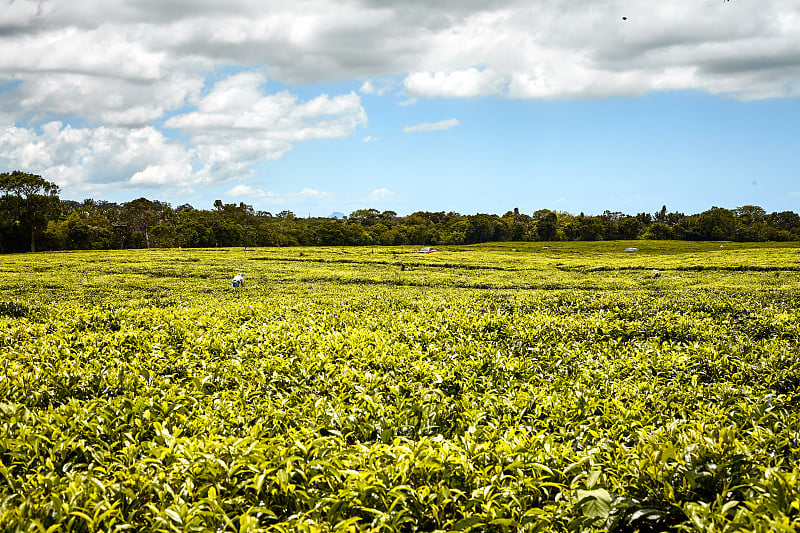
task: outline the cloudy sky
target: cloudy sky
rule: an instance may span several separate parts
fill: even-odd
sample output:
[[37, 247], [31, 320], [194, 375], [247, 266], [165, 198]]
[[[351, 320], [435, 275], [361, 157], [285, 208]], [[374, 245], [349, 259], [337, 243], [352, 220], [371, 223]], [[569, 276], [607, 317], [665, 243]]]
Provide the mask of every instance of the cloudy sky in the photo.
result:
[[61, 186], [61, 198], [125, 202], [140, 197], [210, 209], [216, 199], [273, 212], [290, 209], [300, 216], [321, 216], [363, 208], [392, 209], [403, 215], [417, 210], [502, 213], [517, 207], [524, 213], [544, 208], [579, 213], [656, 211], [663, 206], [692, 214], [716, 206], [760, 205], [768, 211], [800, 210], [800, 3], [796, 0], [342, 0], [0, 0], [0, 171], [19, 170], [39, 174]]

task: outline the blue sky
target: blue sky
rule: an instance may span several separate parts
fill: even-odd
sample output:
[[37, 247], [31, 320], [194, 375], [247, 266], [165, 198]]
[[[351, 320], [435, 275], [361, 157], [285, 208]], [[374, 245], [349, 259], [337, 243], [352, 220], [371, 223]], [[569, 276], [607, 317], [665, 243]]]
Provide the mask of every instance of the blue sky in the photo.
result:
[[276, 213], [287, 208], [300, 216], [322, 216], [369, 207], [405, 215], [416, 210], [503, 213], [516, 207], [526, 213], [545, 208], [574, 213], [653, 212], [666, 203], [669, 210], [695, 214], [714, 206], [760, 205], [768, 211], [800, 210], [800, 46], [800, 5], [793, 1], [737, 2], [599, 0], [591, 5], [571, 0], [541, 2], [446, 0], [430, 5], [413, 0], [300, 0], [293, 4], [236, 0], [226, 3], [199, 1], [189, 10], [182, 1], [144, 2], [86, 0], [77, 7], [50, 0], [16, 0], [0, 12], [0, 169], [34, 172], [62, 186], [61, 198], [127, 201], [140, 197], [209, 209], [217, 199]]
[[[441, 99], [402, 110], [365, 107], [370, 115], [378, 117], [364, 133], [380, 139], [365, 144], [359, 137], [301, 145], [266, 169], [265, 187], [271, 178], [292, 177], [279, 192], [290, 192], [292, 183], [310, 175], [309, 187], [322, 190], [333, 180], [355, 202], [342, 207], [346, 210], [366, 206], [405, 212], [414, 209], [500, 213], [518, 207], [525, 213], [544, 208], [574, 212], [601, 213], [606, 209], [631, 213], [657, 210], [664, 203], [671, 209], [695, 214], [714, 205], [728, 207], [753, 204], [772, 210], [796, 210], [800, 204], [800, 156], [796, 148], [800, 109], [797, 99], [745, 102], [693, 92], [668, 92], [630, 98], [618, 97], [548, 101], [525, 101], [490, 98], [463, 100]], [[444, 120], [455, 118], [459, 123], [450, 130], [404, 134], [403, 127], [426, 120]], [[393, 192], [380, 201], [363, 200], [376, 186]]]

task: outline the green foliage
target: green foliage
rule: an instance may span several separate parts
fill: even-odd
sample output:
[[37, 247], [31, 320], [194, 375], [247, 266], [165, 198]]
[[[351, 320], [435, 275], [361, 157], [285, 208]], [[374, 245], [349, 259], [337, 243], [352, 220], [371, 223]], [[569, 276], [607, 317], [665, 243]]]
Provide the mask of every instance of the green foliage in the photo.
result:
[[453, 212], [416, 212], [400, 218], [395, 212], [361, 209], [352, 212], [349, 219], [299, 218], [288, 209], [275, 214], [255, 210], [245, 203], [228, 204], [216, 199], [213, 210], [197, 210], [187, 203], [174, 209], [169, 204], [140, 198], [121, 204], [86, 199], [82, 203], [58, 198], [59, 187], [37, 175], [14, 171], [0, 174], [0, 253], [45, 250], [70, 250], [185, 247], [278, 246], [458, 245], [513, 241], [519, 243], [538, 241], [609, 241], [643, 239], [685, 239], [695, 241], [777, 242], [800, 241], [800, 216], [793, 212], [768, 213], [759, 206], [747, 205], [731, 210], [715, 207], [696, 215], [668, 212], [665, 205], [656, 214], [640, 213], [634, 216], [608, 210], [597, 216], [574, 215], [541, 209], [528, 216], [516, 208], [501, 216], [490, 214], [463, 215]]
[[[0, 274], [0, 531], [452, 531], [495, 532], [797, 531], [800, 527], [800, 357], [800, 256], [793, 246], [638, 241], [639, 253], [624, 253], [628, 243], [523, 243], [443, 248], [438, 254], [418, 254], [398, 248], [274, 248], [73, 252], [5, 256]], [[235, 272], [246, 272], [247, 287], [234, 290], [229, 281]]]
[[[800, 217], [792, 212], [772, 213], [768, 215], [759, 206], [744, 206], [731, 210], [715, 208], [697, 215], [667, 212], [665, 205], [654, 217], [647, 213], [631, 216], [623, 213], [606, 211], [598, 216], [573, 215], [541, 209], [529, 216], [516, 209], [501, 216], [490, 214], [463, 215], [452, 212], [418, 212], [402, 217], [391, 211], [360, 209], [351, 213], [349, 219], [299, 218], [289, 211], [282, 211], [275, 216], [267, 212], [256, 211], [248, 204], [225, 204], [217, 199], [213, 210], [198, 210], [186, 204], [174, 209], [167, 204], [140, 198], [121, 205], [87, 199], [82, 202], [61, 201], [61, 213], [50, 212], [40, 228], [42, 248], [51, 250], [185, 247], [280, 246], [455, 245], [513, 241], [517, 243], [540, 241], [607, 241], [645, 239], [665, 240], [671, 239], [735, 241], [739, 242], [800, 241]], [[11, 216], [19, 213], [19, 199], [5, 197], [0, 202], [0, 252], [25, 250], [23, 236]]]
[[14, 229], [19, 229], [27, 235], [31, 253], [37, 251], [36, 238], [47, 226], [49, 218], [59, 211], [60, 205], [57, 195], [59, 188], [56, 184], [48, 181], [38, 175], [31, 174], [18, 171], [0, 173], [0, 191], [3, 195], [0, 199], [0, 252], [12, 247], [2, 243], [6, 240], [12, 240], [14, 235]]

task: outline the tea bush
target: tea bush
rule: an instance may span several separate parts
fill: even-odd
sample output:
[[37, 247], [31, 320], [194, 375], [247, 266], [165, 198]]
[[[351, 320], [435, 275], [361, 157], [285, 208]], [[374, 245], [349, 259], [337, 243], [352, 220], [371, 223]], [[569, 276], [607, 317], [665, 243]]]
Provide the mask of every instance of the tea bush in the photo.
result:
[[[800, 252], [791, 246], [695, 244], [683, 252], [680, 243], [638, 242], [638, 256], [622, 252], [628, 243], [564, 243], [452, 248], [423, 256], [395, 248], [118, 251], [11, 255], [0, 268], [0, 523], [3, 531], [449, 531], [800, 531], [800, 349]], [[239, 271], [247, 274], [244, 288], [232, 289], [229, 278]]]

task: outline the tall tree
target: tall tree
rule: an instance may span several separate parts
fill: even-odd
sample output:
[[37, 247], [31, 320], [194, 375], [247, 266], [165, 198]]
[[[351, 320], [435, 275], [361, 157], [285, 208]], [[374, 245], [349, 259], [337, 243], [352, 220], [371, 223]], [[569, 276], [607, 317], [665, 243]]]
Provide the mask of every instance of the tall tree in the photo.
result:
[[536, 221], [536, 232], [539, 240], [544, 241], [550, 241], [555, 240], [557, 233], [558, 221], [558, 217], [557, 213], [546, 209], [537, 210], [533, 215], [533, 217]]
[[57, 195], [60, 189], [58, 185], [43, 178], [39, 175], [16, 171], [0, 173], [0, 190], [3, 194], [4, 203], [11, 206], [11, 212], [15, 214], [18, 221], [30, 234], [30, 252], [36, 252], [36, 235], [45, 229], [49, 220], [60, 208], [60, 201]]
[[358, 222], [363, 225], [374, 225], [381, 221], [381, 213], [377, 210], [372, 208], [370, 209], [360, 209], [353, 212], [349, 215], [349, 220]]
[[156, 224], [159, 219], [160, 213], [160, 203], [151, 201], [143, 197], [132, 201], [125, 203], [121, 211], [120, 216], [121, 220], [128, 225], [132, 232], [139, 232], [144, 236], [147, 248], [150, 249], [150, 229]]
[[695, 230], [700, 240], [734, 240], [736, 225], [736, 221], [733, 211], [715, 206], [710, 209], [698, 215], [695, 224]]

